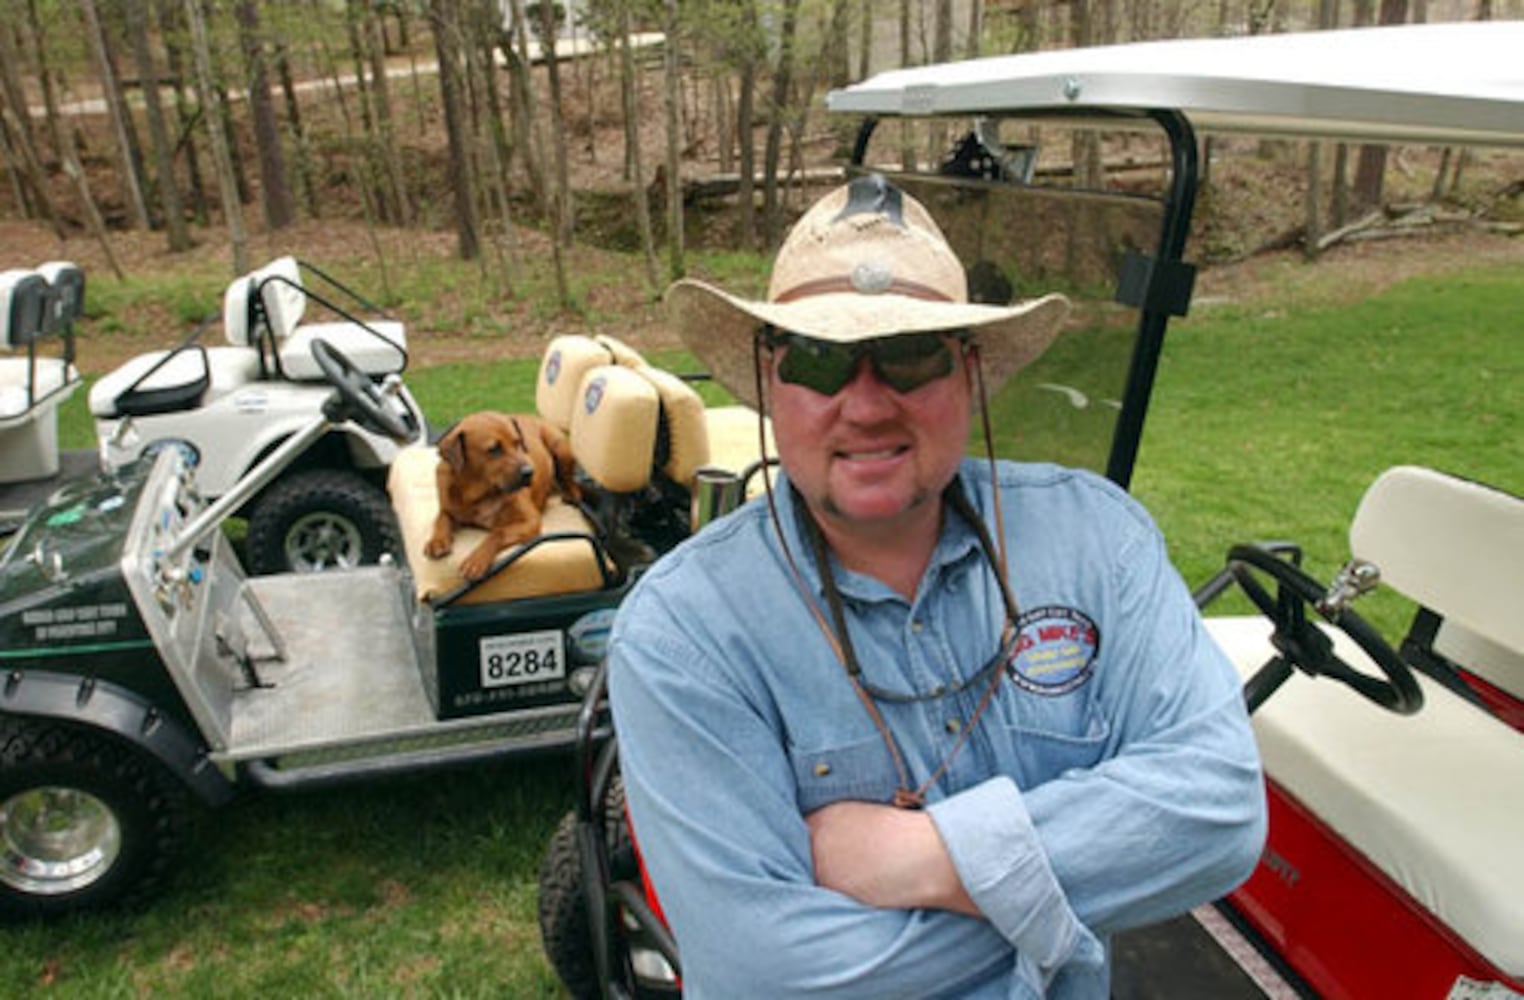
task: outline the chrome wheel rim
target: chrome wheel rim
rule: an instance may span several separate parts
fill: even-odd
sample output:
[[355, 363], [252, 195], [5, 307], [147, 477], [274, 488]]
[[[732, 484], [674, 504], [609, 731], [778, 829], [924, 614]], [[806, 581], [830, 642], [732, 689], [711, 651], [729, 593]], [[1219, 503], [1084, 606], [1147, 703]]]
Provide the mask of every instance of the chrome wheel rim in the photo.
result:
[[287, 534], [284, 548], [287, 565], [297, 572], [317, 572], [330, 569], [349, 569], [360, 565], [363, 553], [363, 541], [359, 528], [352, 520], [332, 512], [319, 511], [304, 515], [294, 522]]
[[98, 881], [111, 870], [122, 849], [122, 828], [115, 814], [105, 802], [86, 791], [60, 786], [44, 786], [17, 793], [0, 805], [0, 882], [20, 892], [36, 895], [56, 895], [80, 890]]

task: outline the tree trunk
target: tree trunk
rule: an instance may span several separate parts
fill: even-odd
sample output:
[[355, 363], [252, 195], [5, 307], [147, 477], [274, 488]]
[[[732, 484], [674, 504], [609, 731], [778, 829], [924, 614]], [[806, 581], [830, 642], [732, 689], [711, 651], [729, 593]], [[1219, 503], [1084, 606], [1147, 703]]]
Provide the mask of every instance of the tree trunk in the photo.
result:
[[450, 157], [448, 173], [455, 206], [459, 255], [464, 260], [477, 260], [480, 254], [479, 225], [476, 209], [475, 187], [469, 163], [469, 150], [465, 139], [458, 79], [458, 43], [455, 0], [431, 0], [431, 16]]
[[767, 246], [772, 249], [780, 243], [783, 228], [781, 206], [778, 189], [778, 171], [781, 153], [781, 136], [791, 90], [797, 27], [797, 17], [800, 0], [784, 0], [780, 29], [778, 62], [774, 70], [774, 85], [769, 111], [769, 123], [764, 153], [764, 229]]
[[183, 6], [178, 8], [167, 2], [160, 5], [158, 23], [172, 86], [177, 135], [176, 150], [184, 148], [193, 216], [199, 225], [206, 226], [209, 219], [208, 201], [196, 144], [194, 140], [196, 121], [204, 110], [190, 102], [186, 96], [190, 74], [186, 71], [181, 42], [178, 14], [183, 14]]
[[545, 61], [548, 86], [556, 186], [554, 194], [555, 218], [555, 236], [562, 246], [571, 246], [573, 223], [572, 191], [570, 187], [564, 111], [559, 58], [556, 50], [557, 28], [554, 17], [555, 5], [543, 1], [539, 6], [541, 17], [540, 30], [542, 55]]
[[265, 225], [273, 229], [284, 229], [296, 220], [296, 209], [291, 202], [291, 189], [285, 177], [285, 154], [280, 147], [280, 125], [276, 121], [276, 109], [270, 98], [270, 73], [265, 67], [265, 44], [259, 24], [259, 6], [256, 0], [240, 0], [233, 13], [238, 19], [238, 36], [244, 48], [244, 58], [248, 65], [248, 108], [255, 130], [255, 149], [259, 162], [259, 189], [265, 209]]
[[[1379, 208], [1382, 203], [1387, 150], [1385, 146], [1375, 145], [1365, 145], [1360, 148], [1354, 183], [1354, 197], [1359, 208]], [[1380, 25], [1391, 25], [1402, 24], [1407, 18], [1408, 0], [1381, 0], [1378, 18]]]
[[158, 75], [149, 43], [147, 0], [127, 0], [128, 6], [126, 19], [143, 97], [157, 174], [157, 191], [165, 225], [169, 250], [173, 253], [183, 252], [192, 246], [175, 175], [173, 150], [164, 118], [158, 82]]
[[371, 73], [371, 89], [374, 99], [375, 119], [379, 135], [379, 149], [388, 182], [389, 201], [392, 207], [390, 217], [403, 226], [411, 225], [414, 215], [396, 139], [385, 56], [385, 43], [382, 17], [372, 7], [365, 18]]
[[620, 0], [618, 9], [620, 70], [622, 108], [625, 120], [625, 143], [630, 152], [629, 161], [633, 205], [645, 263], [645, 274], [649, 290], [654, 295], [660, 291], [660, 278], [641, 151], [640, 111], [636, 86], [636, 74], [631, 40], [632, 22], [630, 11], [630, 0]]
[[515, 149], [519, 152], [535, 203], [542, 218], [551, 218], [550, 198], [543, 170], [543, 154], [538, 145], [532, 67], [528, 49], [528, 34], [521, 2], [514, 0], [511, 44], [504, 42], [500, 47], [508, 64], [510, 81], [510, 99]]
[[677, 0], [663, 0], [665, 41], [664, 74], [666, 141], [666, 158], [665, 162], [669, 268], [669, 279], [676, 280], [685, 275], [684, 218], [680, 165], [679, 53], [678, 12]]
[[95, 0], [78, 0], [85, 25], [85, 35], [97, 65], [102, 91], [119, 148], [122, 174], [121, 183], [132, 227], [146, 230], [151, 227], [141, 182], [141, 173], [135, 152], [137, 145], [101, 24]]
[[296, 158], [296, 174], [304, 207], [309, 218], [316, 219], [321, 214], [316, 181], [314, 176], [310, 146], [298, 99], [287, 46], [283, 39], [275, 43], [275, 61], [285, 106], [286, 117], [291, 134]]
[[186, 17], [190, 32], [192, 55], [196, 70], [198, 90], [205, 116], [209, 146], [217, 176], [225, 218], [229, 231], [234, 276], [241, 276], [251, 270], [248, 244], [236, 178], [223, 127], [221, 97], [213, 81], [209, 43], [199, 0], [184, 0]]
[[740, 245], [748, 251], [756, 249], [757, 229], [755, 191], [756, 163], [755, 128], [755, 105], [758, 72], [766, 51], [755, 0], [745, 0], [742, 12], [740, 76], [737, 115], [740, 227]]

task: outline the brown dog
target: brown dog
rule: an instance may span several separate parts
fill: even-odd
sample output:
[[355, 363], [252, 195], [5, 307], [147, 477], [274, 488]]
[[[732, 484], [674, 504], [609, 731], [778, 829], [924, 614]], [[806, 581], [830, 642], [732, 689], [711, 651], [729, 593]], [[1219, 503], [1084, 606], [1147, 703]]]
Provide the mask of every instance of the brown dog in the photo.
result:
[[462, 577], [474, 581], [484, 576], [501, 550], [536, 537], [552, 485], [559, 483], [561, 493], [571, 501], [581, 500], [581, 491], [573, 477], [574, 461], [568, 441], [557, 428], [533, 416], [483, 411], [466, 416], [441, 438], [436, 478], [440, 508], [424, 551], [429, 558], [441, 558], [451, 551], [456, 528], [472, 526], [487, 530], [487, 537], [459, 564]]

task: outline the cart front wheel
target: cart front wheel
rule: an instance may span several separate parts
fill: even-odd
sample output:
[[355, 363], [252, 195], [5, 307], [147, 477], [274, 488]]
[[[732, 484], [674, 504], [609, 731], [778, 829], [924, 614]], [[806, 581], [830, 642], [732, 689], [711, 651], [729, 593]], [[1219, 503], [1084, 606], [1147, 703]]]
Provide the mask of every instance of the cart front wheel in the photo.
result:
[[184, 789], [156, 763], [107, 736], [74, 726], [32, 719], [0, 718], [0, 916], [47, 916], [102, 907], [146, 894], [160, 883], [183, 842], [191, 807]]
[[316, 572], [376, 563], [384, 553], [399, 554], [402, 550], [400, 534], [388, 501], [380, 490], [354, 472], [341, 469], [313, 469], [288, 475], [270, 486], [249, 513], [246, 546], [249, 568], [255, 575], [282, 572]]

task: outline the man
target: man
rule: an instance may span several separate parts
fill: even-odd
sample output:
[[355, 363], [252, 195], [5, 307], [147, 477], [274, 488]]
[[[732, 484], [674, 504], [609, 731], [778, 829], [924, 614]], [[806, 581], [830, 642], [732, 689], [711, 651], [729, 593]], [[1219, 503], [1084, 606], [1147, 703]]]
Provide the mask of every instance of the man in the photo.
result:
[[767, 497], [715, 522], [653, 567], [622, 606], [613, 634], [610, 688], [633, 827], [682, 956], [686, 996], [1106, 997], [1110, 934], [1179, 913], [1234, 888], [1253, 869], [1266, 824], [1259, 764], [1234, 671], [1208, 638], [1151, 520], [1121, 489], [1085, 471], [963, 458], [978, 400], [1049, 345], [1068, 308], [1057, 295], [1012, 307], [969, 304], [963, 269], [922, 205], [874, 175], [828, 194], [800, 220], [777, 255], [767, 302], [741, 300], [696, 281], [677, 282], [667, 296], [685, 342], [732, 392], [770, 415], [783, 475]]

